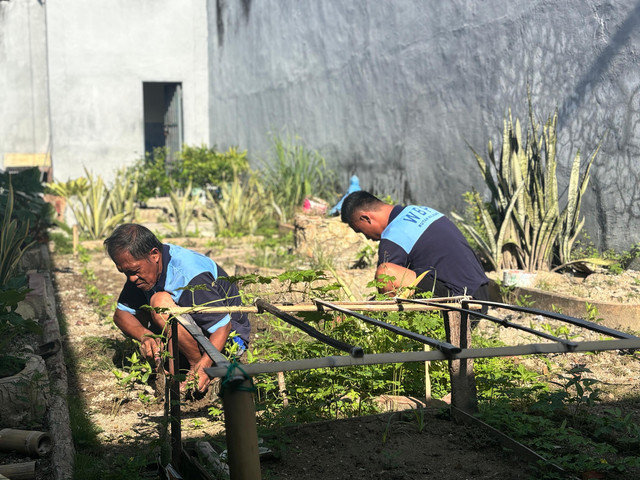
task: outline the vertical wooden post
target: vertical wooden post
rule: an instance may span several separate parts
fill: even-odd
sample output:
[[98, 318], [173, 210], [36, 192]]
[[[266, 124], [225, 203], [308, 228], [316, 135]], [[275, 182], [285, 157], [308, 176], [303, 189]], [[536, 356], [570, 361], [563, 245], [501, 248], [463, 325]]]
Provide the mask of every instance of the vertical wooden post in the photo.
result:
[[78, 252], [79, 238], [78, 224], [74, 224], [72, 228], [72, 232], [73, 252], [73, 256], [77, 256]]
[[224, 410], [229, 470], [231, 480], [260, 480], [261, 476], [255, 408], [251, 389], [252, 385], [249, 379], [238, 377], [223, 387], [223, 406]]
[[[425, 403], [427, 404], [431, 401], [432, 397], [431, 393], [430, 368], [430, 362], [426, 361], [424, 362], [425, 368]], [[424, 343], [423, 348], [425, 352], [430, 350], [430, 346]]]
[[[451, 404], [466, 413], [473, 414], [477, 409], [477, 395], [475, 379], [473, 368], [473, 359], [449, 360], [449, 368], [451, 383]], [[463, 349], [469, 348], [471, 343], [470, 323], [467, 313], [463, 313], [450, 311], [443, 311], [445, 331], [448, 342]]]
[[179, 472], [182, 454], [181, 433], [180, 387], [180, 382], [177, 376], [180, 374], [179, 355], [178, 330], [178, 322], [174, 317], [170, 317], [172, 354], [171, 357], [171, 369], [170, 401], [171, 435], [172, 445], [171, 463]]

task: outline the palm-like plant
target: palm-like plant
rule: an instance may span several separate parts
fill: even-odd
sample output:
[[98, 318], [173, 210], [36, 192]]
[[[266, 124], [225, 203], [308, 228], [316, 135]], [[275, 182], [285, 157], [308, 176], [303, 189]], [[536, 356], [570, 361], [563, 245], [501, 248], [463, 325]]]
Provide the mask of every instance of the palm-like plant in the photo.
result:
[[203, 214], [212, 221], [217, 232], [225, 231], [233, 234], [240, 233], [250, 234], [254, 233], [263, 219], [272, 213], [264, 206], [268, 204], [268, 198], [264, 188], [256, 175], [242, 176], [235, 172], [233, 180], [222, 185], [218, 197], [207, 191], [208, 207]]
[[184, 192], [177, 192], [174, 185], [171, 192], [169, 193], [170, 197], [171, 215], [174, 219], [175, 225], [171, 224], [164, 224], [180, 237], [187, 236], [189, 226], [195, 217], [195, 212], [198, 201], [192, 194], [192, 183], [188, 182]]

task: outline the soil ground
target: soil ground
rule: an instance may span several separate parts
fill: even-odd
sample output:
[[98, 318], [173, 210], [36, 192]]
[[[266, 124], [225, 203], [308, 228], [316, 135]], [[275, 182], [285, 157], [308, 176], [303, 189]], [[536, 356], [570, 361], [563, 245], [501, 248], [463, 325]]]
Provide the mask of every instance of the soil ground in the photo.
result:
[[[276, 460], [264, 461], [263, 478], [329, 479], [366, 478], [404, 479], [438, 478], [455, 479], [510, 479], [529, 478], [526, 465], [519, 459], [510, 456], [494, 441], [477, 430], [440, 418], [441, 408], [427, 408], [421, 421], [416, 417], [383, 415], [301, 426], [284, 430], [278, 434], [280, 446]], [[87, 279], [82, 273], [85, 267], [75, 256], [53, 253], [53, 276], [59, 311], [66, 325], [65, 347], [70, 355], [69, 369], [70, 391], [76, 393], [90, 420], [98, 430], [102, 453], [116, 464], [123, 458], [142, 454], [158, 435], [159, 424], [163, 414], [163, 405], [152, 401], [142, 402], [139, 395], [152, 400], [154, 392], [151, 386], [128, 389], [118, 385], [112, 370], [123, 367], [124, 353], [131, 354], [131, 346], [113, 325], [107, 307], [99, 307], [91, 302], [86, 289]], [[561, 367], [569, 369], [574, 364], [587, 364], [594, 377], [603, 382], [606, 400], [629, 409], [635, 414], [640, 408], [639, 362], [637, 356], [621, 355], [614, 351], [595, 355], [579, 354], [556, 355], [554, 359]], [[183, 408], [182, 432], [184, 440], [214, 437], [225, 430], [219, 417], [207, 415], [208, 408], [214, 404], [214, 397], [209, 396], [199, 401], [186, 402]], [[95, 274], [94, 282], [102, 294], [117, 296], [124, 280], [100, 248], [90, 252], [91, 261], [85, 266]], [[219, 250], [210, 253], [230, 272], [243, 253]], [[625, 289], [638, 288], [640, 275], [634, 275], [616, 286], [608, 285], [608, 295], [615, 288]], [[510, 333], [505, 341], [509, 344], [530, 341], [525, 335]], [[547, 368], [544, 362], [534, 359], [526, 361], [543, 374]], [[486, 335], [496, 334], [496, 330], [485, 328]]]

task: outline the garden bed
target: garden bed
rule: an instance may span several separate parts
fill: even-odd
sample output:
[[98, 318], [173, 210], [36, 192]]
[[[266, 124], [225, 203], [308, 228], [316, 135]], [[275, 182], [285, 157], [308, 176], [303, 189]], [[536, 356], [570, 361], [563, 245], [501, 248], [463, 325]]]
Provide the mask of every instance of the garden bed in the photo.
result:
[[[429, 478], [525, 478], [526, 465], [503, 454], [501, 448], [474, 429], [440, 418], [438, 408], [426, 410], [423, 421], [411, 416], [393, 419], [383, 415], [301, 426], [261, 433], [274, 449], [278, 458], [262, 465], [266, 478], [271, 475], [277, 478]], [[150, 472], [135, 468], [132, 458], [141, 458], [153, 448], [162, 416], [162, 405], [154, 400], [151, 386], [123, 387], [117, 383], [112, 370], [123, 366], [125, 353], [132, 348], [111, 322], [108, 305], [99, 305], [106, 295], [117, 296], [124, 280], [100, 247], [89, 252], [87, 264], [72, 255], [54, 255], [54, 276], [60, 315], [67, 327], [66, 343], [72, 398], [86, 412], [87, 432], [74, 432], [74, 439], [94, 446], [84, 450], [79, 462], [90, 461], [92, 451], [115, 468], [139, 472], [128, 478], [154, 478]], [[621, 355], [616, 352], [603, 352], [596, 355], [580, 354], [555, 355], [554, 361], [567, 371], [575, 364], [588, 365], [596, 379], [602, 382], [606, 403], [602, 408], [621, 408], [635, 417], [640, 410], [640, 392], [637, 380], [640, 375], [640, 364], [635, 356]], [[214, 396], [187, 403], [183, 407], [183, 439], [216, 438], [225, 431], [220, 417], [208, 415], [210, 407], [216, 405]], [[242, 254], [224, 255], [234, 252], [222, 244], [215, 246], [202, 246], [215, 258], [222, 258], [225, 269], [231, 269]], [[552, 379], [546, 363], [535, 357], [526, 361], [529, 366]], [[92, 272], [94, 289], [87, 289], [87, 277], [83, 270]]]

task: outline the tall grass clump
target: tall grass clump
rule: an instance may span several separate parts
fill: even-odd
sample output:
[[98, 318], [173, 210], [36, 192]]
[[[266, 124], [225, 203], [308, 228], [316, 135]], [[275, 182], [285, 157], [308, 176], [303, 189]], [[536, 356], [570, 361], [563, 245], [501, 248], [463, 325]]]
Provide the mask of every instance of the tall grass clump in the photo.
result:
[[283, 139], [276, 134], [272, 139], [272, 149], [269, 158], [264, 162], [263, 171], [263, 180], [266, 190], [271, 197], [272, 203], [281, 223], [289, 223], [293, 217], [296, 208], [301, 207], [306, 197], [313, 196], [332, 201], [336, 198], [336, 174], [328, 168], [325, 158], [316, 151], [306, 148], [298, 138], [291, 139], [290, 137]]

